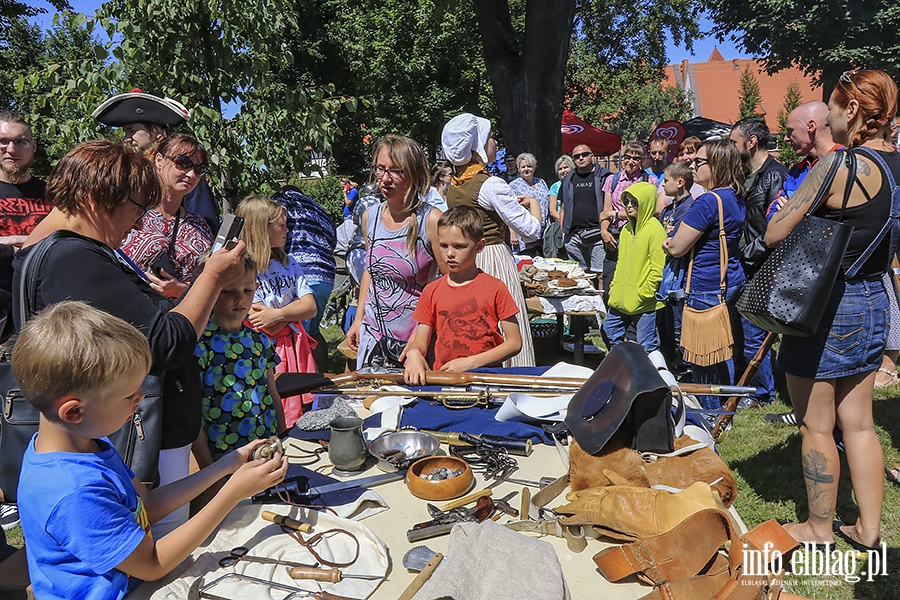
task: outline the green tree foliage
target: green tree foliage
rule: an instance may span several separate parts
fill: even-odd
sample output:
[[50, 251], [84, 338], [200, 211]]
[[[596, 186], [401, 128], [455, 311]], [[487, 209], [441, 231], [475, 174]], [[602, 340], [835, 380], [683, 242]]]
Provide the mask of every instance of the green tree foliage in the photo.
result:
[[[17, 20], [23, 17], [33, 17], [46, 11], [45, 9], [36, 7], [29, 3], [23, 3], [16, 0], [0, 0], [0, 46], [5, 42], [9, 28], [12, 27]], [[70, 7], [66, 0], [47, 0], [51, 5], [60, 12]]]
[[778, 114], [779, 133], [778, 134], [778, 160], [788, 168], [798, 161], [799, 157], [789, 142], [785, 140], [787, 119], [790, 113], [801, 104], [801, 92], [799, 84], [793, 80], [788, 86], [784, 99], [782, 108]]
[[[214, 186], [229, 197], [257, 190], [262, 183], [293, 178], [306, 167], [309, 151], [326, 151], [339, 133], [333, 116], [343, 107], [353, 110], [356, 100], [334, 94], [333, 87], [295, 80], [287, 82], [283, 76], [288, 69], [300, 69], [285, 42], [297, 31], [298, 15], [288, 0], [206, 0], [191, 2], [168, 0], [114, 0], [103, 5], [95, 17], [108, 39], [81, 58], [52, 62], [43, 69], [19, 78], [17, 86], [23, 93], [27, 87], [48, 86], [51, 91], [40, 99], [38, 110], [54, 116], [70, 109], [81, 117], [53, 123], [46, 119], [36, 125], [49, 141], [51, 154], [57, 158], [75, 143], [98, 136], [98, 124], [89, 117], [92, 110], [108, 96], [137, 88], [183, 102], [193, 113], [186, 128], [203, 141], [209, 152]], [[75, 23], [89, 30], [96, 20], [75, 14]], [[229, 106], [237, 113], [226, 117]]]
[[815, 2], [792, 0], [748, 0], [737, 2], [730, 0], [709, 0], [707, 4], [714, 24], [713, 32], [722, 39], [731, 38], [746, 52], [760, 57], [767, 72], [772, 73], [796, 64], [823, 85], [826, 95], [842, 72], [851, 66], [865, 66], [883, 69], [897, 79], [900, 75], [900, 4], [878, 0], [831, 0], [827, 2]]
[[685, 94], [676, 87], [666, 87], [662, 86], [660, 69], [635, 61], [614, 69], [601, 60], [600, 56], [589, 51], [584, 39], [573, 39], [566, 74], [566, 88], [568, 92], [566, 107], [596, 126], [622, 136], [624, 140], [643, 139], [649, 136], [657, 124], [668, 119], [683, 121], [691, 116], [691, 107]]
[[761, 94], [758, 80], [752, 71], [749, 62], [741, 73], [739, 89], [739, 106], [740, 114], [739, 118], [742, 119], [756, 114], [756, 110], [761, 100]]

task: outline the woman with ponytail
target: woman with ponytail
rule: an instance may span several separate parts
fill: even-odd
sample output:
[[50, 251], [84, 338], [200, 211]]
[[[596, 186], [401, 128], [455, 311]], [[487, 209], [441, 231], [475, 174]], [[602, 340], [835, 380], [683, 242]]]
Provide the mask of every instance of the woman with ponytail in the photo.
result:
[[376, 144], [372, 172], [386, 201], [367, 210], [360, 224], [366, 240], [366, 268], [361, 281], [356, 316], [347, 334], [348, 345], [357, 352], [357, 367], [378, 366], [402, 367], [406, 346], [417, 326], [411, 317], [424, 286], [434, 279], [438, 270], [437, 223], [442, 211], [423, 201], [430, 188], [430, 173], [426, 156], [420, 146], [412, 139], [396, 135], [387, 135]]
[[[879, 545], [884, 492], [883, 451], [874, 428], [872, 404], [876, 370], [880, 367], [889, 325], [889, 299], [882, 278], [890, 263], [890, 231], [865, 259], [865, 253], [885, 225], [891, 209], [892, 191], [887, 172], [900, 182], [900, 156], [892, 144], [892, 125], [898, 109], [896, 84], [884, 71], [872, 70], [844, 72], [830, 97], [828, 122], [835, 141], [848, 147], [848, 154], [832, 153], [820, 158], [796, 192], [770, 222], [766, 236], [768, 246], [776, 246], [798, 225], [812, 204], [832, 165], [840, 160], [836, 174], [815, 214], [854, 226], [842, 264], [842, 270], [829, 297], [818, 331], [810, 337], [783, 336], [777, 364], [786, 374], [788, 388], [802, 437], [802, 468], [808, 500], [808, 519], [785, 527], [800, 542], [831, 543], [835, 533], [859, 550]], [[834, 522], [841, 465], [833, 434], [836, 424], [840, 426], [859, 516], [854, 524]], [[851, 179], [850, 162], [855, 162], [855, 177]]]

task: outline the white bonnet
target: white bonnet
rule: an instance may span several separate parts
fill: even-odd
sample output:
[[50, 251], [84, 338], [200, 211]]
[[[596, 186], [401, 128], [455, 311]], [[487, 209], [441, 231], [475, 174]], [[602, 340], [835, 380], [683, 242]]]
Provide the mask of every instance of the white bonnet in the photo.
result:
[[469, 113], [463, 113], [451, 119], [443, 128], [441, 140], [444, 153], [447, 159], [454, 165], [458, 166], [467, 164], [471, 161], [472, 153], [477, 153], [484, 163], [488, 162], [487, 154], [485, 148], [491, 128], [490, 121], [481, 117], [477, 117]]

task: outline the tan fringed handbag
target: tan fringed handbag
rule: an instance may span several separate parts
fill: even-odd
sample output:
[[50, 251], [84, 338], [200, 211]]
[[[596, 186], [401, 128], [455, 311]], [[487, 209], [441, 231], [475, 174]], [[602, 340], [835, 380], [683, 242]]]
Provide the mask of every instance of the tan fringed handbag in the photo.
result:
[[[728, 256], [726, 234], [724, 229], [722, 201], [718, 194], [713, 193], [718, 203], [720, 256], [720, 304], [706, 309], [694, 309], [685, 304], [682, 321], [681, 344], [684, 361], [704, 368], [727, 360], [732, 357], [732, 350], [734, 342], [728, 309], [725, 302], [726, 286], [726, 276]], [[693, 247], [687, 273], [685, 292], [686, 298], [690, 298], [690, 291], [694, 252]]]

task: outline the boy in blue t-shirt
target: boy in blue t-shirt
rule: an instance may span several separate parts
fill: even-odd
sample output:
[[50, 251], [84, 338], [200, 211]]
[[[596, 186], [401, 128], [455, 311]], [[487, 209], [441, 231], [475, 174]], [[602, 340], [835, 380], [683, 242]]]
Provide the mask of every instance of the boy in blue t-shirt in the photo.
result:
[[[41, 413], [38, 433], [32, 439], [24, 456], [18, 490], [19, 506], [31, 583], [36, 598], [122, 598], [141, 580], [158, 580], [183, 561], [218, 525], [238, 501], [280, 483], [287, 470], [287, 459], [247, 461], [255, 443], [241, 448], [210, 467], [174, 483], [148, 491], [135, 477], [107, 438], [131, 418], [143, 396], [140, 387], [152, 364], [148, 340], [132, 325], [81, 302], [67, 301], [48, 307], [24, 326], [13, 351], [12, 368], [25, 398]], [[192, 519], [158, 541], [151, 539], [150, 524], [190, 501], [210, 485], [228, 475], [232, 475], [219, 494]]]

